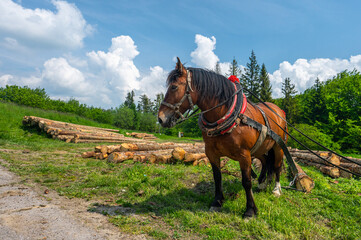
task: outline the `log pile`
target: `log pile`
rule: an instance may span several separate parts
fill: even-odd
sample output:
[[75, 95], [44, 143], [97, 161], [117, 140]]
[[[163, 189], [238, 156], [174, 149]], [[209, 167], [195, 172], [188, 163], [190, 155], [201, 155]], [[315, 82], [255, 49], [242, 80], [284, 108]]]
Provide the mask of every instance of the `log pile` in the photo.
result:
[[94, 151], [86, 152], [82, 153], [81, 157], [86, 158], [107, 159], [108, 162], [119, 163], [131, 159], [138, 162], [147, 162], [152, 164], [165, 163], [174, 163], [179, 161], [197, 166], [198, 165], [205, 165], [209, 163], [208, 159], [204, 153], [204, 144], [198, 143], [193, 144], [185, 143], [174, 143], [170, 142], [162, 143], [151, 142], [143, 143], [131, 143], [128, 142], [117, 145], [104, 145], [95, 147]]
[[[130, 138], [126, 137], [118, 132], [120, 130], [101, 128], [88, 126], [75, 124], [64, 122], [56, 121], [38, 117], [30, 116], [24, 116], [22, 121], [23, 125], [37, 128], [45, 132], [49, 135], [54, 139], [56, 139], [67, 142], [78, 143], [84, 143], [107, 142], [112, 142], [117, 143], [128, 142]], [[143, 141], [135, 139], [131, 141]]]
[[127, 131], [126, 135], [132, 137], [140, 139], [148, 140], [152, 140], [157, 139], [153, 134], [143, 133], [139, 133], [135, 132], [129, 133]]
[[[308, 166], [313, 166], [318, 169], [323, 173], [333, 178], [337, 178], [341, 177], [345, 178], [349, 178], [353, 175], [351, 173], [344, 171], [332, 165], [333, 164], [344, 168], [353, 172], [361, 174], [361, 166], [354, 163], [351, 163], [345, 160], [330, 152], [320, 151], [315, 151], [318, 155], [328, 160], [331, 164], [328, 163], [311, 153], [306, 150], [290, 149], [290, 152], [297, 162], [301, 163]], [[361, 164], [361, 159], [349, 158], [351, 159]]]

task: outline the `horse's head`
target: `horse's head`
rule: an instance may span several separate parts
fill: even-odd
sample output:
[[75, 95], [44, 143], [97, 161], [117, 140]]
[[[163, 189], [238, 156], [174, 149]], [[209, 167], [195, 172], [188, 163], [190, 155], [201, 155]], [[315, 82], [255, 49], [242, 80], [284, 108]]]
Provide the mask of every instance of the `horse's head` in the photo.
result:
[[161, 125], [169, 128], [174, 126], [179, 118], [184, 119], [183, 113], [187, 111], [188, 109], [192, 109], [195, 98], [195, 93], [193, 92], [191, 78], [192, 77], [190, 72], [186, 70], [181, 61], [177, 57], [177, 63], [175, 69], [171, 71], [167, 79], [167, 83], [168, 89], [166, 93], [163, 101], [159, 109], [158, 116], [158, 120]]

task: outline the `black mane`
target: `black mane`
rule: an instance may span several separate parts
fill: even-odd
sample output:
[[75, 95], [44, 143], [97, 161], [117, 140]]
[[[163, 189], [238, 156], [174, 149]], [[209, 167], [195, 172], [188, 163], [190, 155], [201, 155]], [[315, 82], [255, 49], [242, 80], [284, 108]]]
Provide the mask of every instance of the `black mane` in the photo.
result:
[[[196, 88], [195, 90], [200, 93], [200, 101], [212, 101], [216, 100], [220, 103], [225, 101], [228, 99], [226, 106], [229, 108], [232, 103], [233, 98], [231, 98], [235, 90], [233, 85], [230, 80], [223, 76], [212, 71], [199, 68], [192, 68], [190, 67], [186, 69], [192, 72], [192, 86]], [[176, 69], [170, 72], [170, 73], [167, 79], [167, 85], [169, 86], [172, 82], [176, 81], [177, 77], [179, 77], [179, 73]]]

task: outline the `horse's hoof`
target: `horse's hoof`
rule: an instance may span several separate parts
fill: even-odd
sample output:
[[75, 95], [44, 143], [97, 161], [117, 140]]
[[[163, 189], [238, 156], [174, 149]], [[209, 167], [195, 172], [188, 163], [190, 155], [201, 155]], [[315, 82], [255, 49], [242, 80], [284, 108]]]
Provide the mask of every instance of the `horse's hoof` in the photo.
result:
[[211, 206], [209, 210], [209, 211], [214, 212], [220, 212], [221, 211], [221, 207], [215, 206]]
[[278, 189], [276, 189], [272, 191], [274, 196], [276, 197], [280, 197], [281, 195], [281, 191]]
[[256, 211], [252, 208], [250, 208], [247, 210], [246, 211], [243, 216], [245, 219], [250, 219], [248, 218], [256, 217], [257, 215]]
[[280, 197], [281, 195], [282, 190], [281, 192], [281, 186], [279, 182], [277, 183], [276, 184], [276, 185], [272, 192], [273, 192], [274, 196], [276, 197]]
[[259, 190], [263, 190], [266, 189], [267, 185], [266, 181], [260, 184], [258, 184], [258, 188]]

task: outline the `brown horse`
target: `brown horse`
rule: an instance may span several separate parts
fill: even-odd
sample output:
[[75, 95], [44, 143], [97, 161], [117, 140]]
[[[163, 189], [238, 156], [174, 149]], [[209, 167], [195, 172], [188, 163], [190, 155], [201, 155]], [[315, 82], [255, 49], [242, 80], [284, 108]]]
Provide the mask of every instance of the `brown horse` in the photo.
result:
[[[276, 183], [273, 191], [275, 195], [280, 195], [281, 189], [279, 181], [280, 177], [280, 173], [283, 161], [283, 151], [271, 137], [267, 136], [263, 142], [251, 156], [251, 150], [257, 141], [261, 132], [239, 121], [235, 124], [233, 123], [232, 129], [217, 136], [211, 136], [203, 130], [203, 137], [205, 144], [205, 152], [211, 164], [215, 183], [215, 198], [211, 206], [211, 210], [219, 211], [224, 200], [222, 189], [222, 180], [220, 168], [220, 158], [224, 156], [228, 157], [239, 162], [242, 173], [242, 184], [245, 189], [247, 202], [244, 217], [251, 217], [257, 215], [257, 208], [255, 204], [252, 191], [251, 172], [251, 168], [252, 156], [260, 159], [262, 163], [262, 170], [258, 180], [260, 189], [266, 187], [266, 174], [271, 181], [274, 172]], [[184, 118], [183, 114], [189, 109], [193, 109], [193, 103], [199, 107], [204, 114], [202, 116], [207, 122], [214, 123], [218, 121], [228, 113], [230, 108], [234, 107], [235, 84], [223, 76], [207, 70], [196, 68], [185, 68], [178, 58], [175, 70], [171, 71], [167, 80], [168, 89], [163, 102], [159, 110], [158, 117], [159, 123], [164, 127], [170, 127], [174, 126], [179, 118]], [[277, 116], [274, 112], [262, 105], [248, 104], [244, 112], [244, 115], [266, 126], [266, 121], [260, 109], [266, 114], [267, 118], [271, 118], [283, 128], [286, 128], [286, 123]], [[285, 139], [285, 132], [272, 121], [269, 121], [269, 127], [277, 134]], [[267, 103], [278, 115], [282, 116], [283, 112], [280, 108], [271, 103]], [[214, 109], [213, 108], [220, 104], [220, 106]]]

